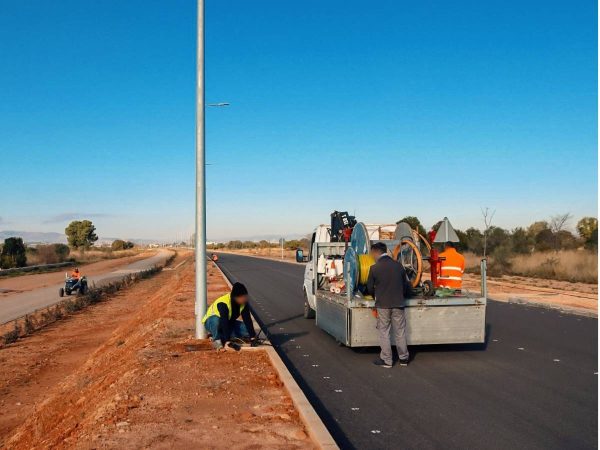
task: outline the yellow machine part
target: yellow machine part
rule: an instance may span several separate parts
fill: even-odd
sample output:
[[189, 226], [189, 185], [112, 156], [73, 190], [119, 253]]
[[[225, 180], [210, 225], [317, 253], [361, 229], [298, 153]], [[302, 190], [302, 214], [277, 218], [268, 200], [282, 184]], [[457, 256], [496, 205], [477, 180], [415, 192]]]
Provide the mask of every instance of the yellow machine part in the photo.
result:
[[364, 285], [367, 283], [368, 275], [369, 275], [370, 267], [375, 264], [374, 258], [369, 254], [358, 254], [358, 261], [359, 275], [358, 280], [359, 284]]

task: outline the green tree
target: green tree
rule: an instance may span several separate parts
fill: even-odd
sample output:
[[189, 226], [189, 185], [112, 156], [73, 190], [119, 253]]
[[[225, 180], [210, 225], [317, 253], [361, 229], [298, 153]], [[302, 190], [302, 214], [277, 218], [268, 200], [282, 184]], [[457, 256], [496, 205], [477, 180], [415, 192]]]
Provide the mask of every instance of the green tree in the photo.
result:
[[548, 228], [543, 229], [536, 234], [534, 238], [535, 246], [535, 251], [547, 251], [552, 250], [555, 246], [555, 240], [553, 232]]
[[64, 262], [68, 257], [70, 253], [70, 250], [68, 246], [64, 244], [53, 244], [54, 250], [59, 260], [59, 262]]
[[488, 230], [487, 242], [487, 246], [489, 253], [493, 253], [496, 248], [503, 246], [508, 247], [510, 240], [510, 235], [507, 230], [495, 226], [491, 226]]
[[460, 230], [456, 229], [455, 230], [455, 231], [459, 239], [459, 243], [457, 243], [456, 248], [459, 252], [463, 252], [469, 250], [468, 245], [468, 237], [466, 233]]
[[567, 230], [560, 230], [554, 234], [556, 245], [554, 246], [558, 249], [563, 249], [567, 250], [571, 249], [575, 249], [579, 246], [579, 242], [574, 234]]
[[584, 242], [584, 246], [589, 249], [597, 248], [598, 219], [593, 217], [584, 217], [577, 222], [576, 228], [580, 237], [581, 237]]
[[111, 245], [111, 249], [114, 251], [117, 251], [122, 250], [126, 248], [126, 242], [120, 239], [116, 239], [118, 240], [113, 241]]
[[598, 248], [598, 228], [595, 228], [592, 232], [590, 237], [585, 243], [585, 248], [591, 250], [597, 250]]
[[92, 222], [88, 220], [84, 220], [82, 221], [72, 221], [65, 230], [69, 246], [75, 249], [80, 249], [87, 250], [98, 240], [98, 236], [95, 233], [96, 229]]
[[542, 231], [545, 230], [549, 230], [549, 225], [547, 221], [537, 221], [530, 225], [527, 229], [527, 233], [530, 238], [534, 240], [535, 240], [537, 235]]
[[134, 248], [135, 244], [134, 243], [130, 241], [126, 241], [124, 247], [125, 249], [129, 249]]
[[23, 267], [27, 264], [26, 249], [21, 237], [10, 237], [5, 239], [0, 256], [0, 266], [4, 269], [19, 267]]
[[228, 241], [227, 248], [230, 249], [242, 249], [243, 247], [243, 242], [239, 240]]
[[516, 253], [525, 254], [530, 253], [532, 249], [533, 245], [533, 240], [528, 234], [526, 230], [520, 227], [514, 229], [511, 236], [512, 246], [512, 251]]
[[479, 230], [475, 228], [471, 227], [465, 231], [467, 247], [467, 249], [478, 255], [483, 255], [483, 233]]
[[412, 228], [418, 231], [418, 233], [425, 237], [426, 237], [426, 231], [425, 229], [418, 218], [414, 216], [406, 216], [395, 223], [405, 222], [408, 223], [411, 227]]

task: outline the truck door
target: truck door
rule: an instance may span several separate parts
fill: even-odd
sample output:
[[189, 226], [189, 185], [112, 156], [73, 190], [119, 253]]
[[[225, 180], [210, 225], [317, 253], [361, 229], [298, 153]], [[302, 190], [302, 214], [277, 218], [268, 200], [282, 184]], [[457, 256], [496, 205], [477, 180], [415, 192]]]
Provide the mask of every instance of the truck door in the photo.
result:
[[316, 232], [312, 234], [312, 236], [309, 251], [308, 262], [305, 267], [304, 282], [304, 286], [303, 286], [309, 306], [313, 309], [315, 309], [315, 303], [314, 280], [316, 275], [314, 272], [314, 264], [313, 259], [316, 255], [313, 255]]

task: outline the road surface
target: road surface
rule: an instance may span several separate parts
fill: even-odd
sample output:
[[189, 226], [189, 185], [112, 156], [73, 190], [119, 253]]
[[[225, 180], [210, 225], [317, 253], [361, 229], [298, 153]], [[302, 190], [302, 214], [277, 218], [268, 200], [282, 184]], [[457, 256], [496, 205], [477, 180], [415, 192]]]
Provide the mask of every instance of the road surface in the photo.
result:
[[487, 310], [487, 345], [410, 346], [412, 361], [408, 367], [380, 368], [371, 364], [378, 354], [377, 349], [362, 351], [338, 346], [333, 338], [316, 327], [313, 320], [303, 319], [302, 280], [305, 266], [230, 254], [220, 254], [218, 263], [232, 282], [240, 281], [248, 287], [258, 320], [267, 330], [280, 355], [341, 448], [371, 449], [404, 448], [572, 449], [597, 447], [597, 319], [564, 314], [552, 310], [491, 301]]
[[[8, 296], [0, 299], [0, 324], [5, 323], [44, 307], [50, 306], [62, 300], [58, 294], [59, 288], [65, 284], [57, 284], [51, 286]], [[102, 274], [87, 277], [89, 286], [95, 285], [100, 286], [120, 279], [129, 274], [138, 272], [149, 269], [156, 265], [161, 265], [168, 259], [172, 252], [167, 250], [159, 250], [159, 252], [149, 258], [143, 259], [121, 267], [113, 271]]]

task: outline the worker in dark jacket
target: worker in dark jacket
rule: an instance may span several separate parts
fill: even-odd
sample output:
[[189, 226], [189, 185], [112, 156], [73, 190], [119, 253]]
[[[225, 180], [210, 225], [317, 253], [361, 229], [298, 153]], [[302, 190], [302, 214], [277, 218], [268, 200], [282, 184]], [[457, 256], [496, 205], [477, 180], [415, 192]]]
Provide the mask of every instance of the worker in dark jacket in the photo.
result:
[[[209, 307], [202, 321], [206, 329], [213, 336], [213, 346], [218, 350], [223, 349], [227, 350], [230, 349], [239, 350], [239, 346], [231, 343], [231, 338], [249, 338], [253, 342], [256, 337], [248, 303], [248, 292], [245, 286], [240, 283], [233, 284], [231, 292], [216, 299]], [[243, 322], [237, 319], [241, 316]]]
[[393, 365], [393, 355], [391, 345], [391, 330], [394, 330], [396, 348], [398, 353], [400, 365], [404, 366], [408, 365], [409, 355], [405, 335], [406, 323], [404, 309], [404, 300], [409, 288], [407, 276], [402, 264], [392, 259], [387, 253], [387, 246], [379, 241], [371, 246], [371, 254], [376, 262], [370, 269], [367, 284], [367, 292], [374, 296], [377, 315], [377, 327], [381, 349], [380, 357], [374, 361], [375, 365], [390, 369]]

